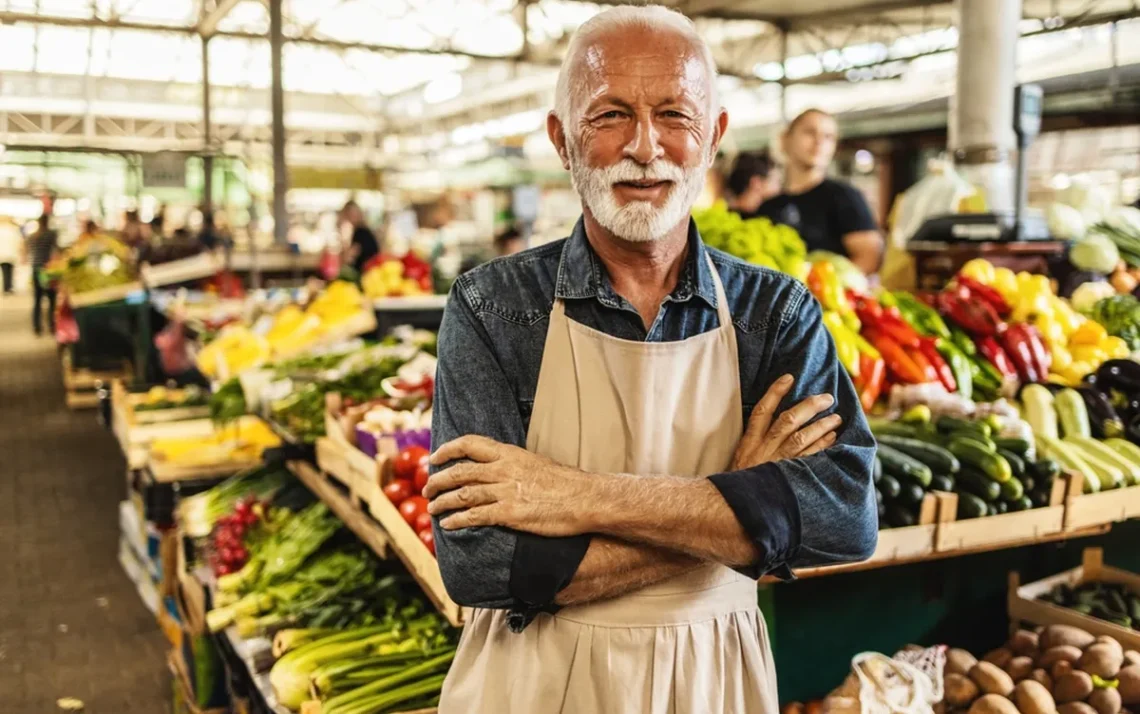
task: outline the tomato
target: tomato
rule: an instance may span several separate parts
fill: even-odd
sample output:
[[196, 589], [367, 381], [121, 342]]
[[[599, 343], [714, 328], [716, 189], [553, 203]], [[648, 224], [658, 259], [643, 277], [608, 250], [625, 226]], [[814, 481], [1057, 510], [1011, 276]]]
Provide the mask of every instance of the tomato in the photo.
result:
[[420, 531], [418, 535], [421, 541], [434, 556], [436, 552], [433, 531], [429, 529], [427, 530]]
[[415, 520], [413, 527], [416, 532], [419, 533], [425, 530], [431, 530], [432, 526], [432, 519], [431, 514], [425, 512], [418, 515]]
[[425, 455], [421, 460], [417, 466], [414, 477], [414, 486], [416, 494], [422, 494], [424, 488], [430, 476], [430, 471], [429, 456]]
[[395, 461], [394, 468], [396, 478], [403, 479], [411, 481], [415, 478], [416, 470], [421, 459], [429, 454], [428, 450], [416, 445], [407, 447], [399, 452]]
[[383, 492], [394, 505], [399, 506], [410, 497], [414, 494], [414, 487], [411, 481], [406, 479], [398, 478], [383, 487]]
[[421, 496], [411, 496], [402, 502], [399, 506], [399, 510], [406, 523], [410, 526], [414, 526], [417, 518], [422, 514], [426, 513], [428, 503], [427, 499]]

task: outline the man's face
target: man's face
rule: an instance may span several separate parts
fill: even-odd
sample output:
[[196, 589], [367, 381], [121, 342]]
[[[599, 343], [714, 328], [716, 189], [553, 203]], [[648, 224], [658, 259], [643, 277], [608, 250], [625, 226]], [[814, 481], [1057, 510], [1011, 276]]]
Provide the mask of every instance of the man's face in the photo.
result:
[[804, 168], [811, 169], [825, 169], [830, 163], [835, 154], [838, 136], [837, 126], [835, 120], [823, 114], [812, 112], [801, 118], [786, 136], [784, 147], [790, 161]]
[[695, 46], [683, 37], [658, 31], [634, 29], [604, 35], [584, 52], [575, 71], [582, 86], [564, 126], [565, 149], [563, 155], [586, 210], [603, 226], [619, 238], [639, 242], [661, 239], [686, 218], [700, 191], [727, 119], [723, 112], [715, 120], [710, 114], [712, 80]]

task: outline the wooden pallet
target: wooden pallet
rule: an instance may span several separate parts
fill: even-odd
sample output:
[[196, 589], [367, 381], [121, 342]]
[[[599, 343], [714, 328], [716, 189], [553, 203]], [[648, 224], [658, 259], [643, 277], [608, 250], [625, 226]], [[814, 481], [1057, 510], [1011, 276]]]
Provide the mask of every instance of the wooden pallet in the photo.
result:
[[1087, 582], [1122, 583], [1135, 592], [1140, 592], [1140, 575], [1104, 565], [1102, 548], [1086, 548], [1083, 552], [1081, 566], [1033, 583], [1021, 585], [1019, 573], [1010, 573], [1007, 607], [1011, 623], [1024, 622], [1040, 625], [1059, 624], [1074, 626], [1096, 635], [1105, 635], [1115, 638], [1127, 649], [1140, 649], [1140, 631], [1125, 627], [1038, 599], [1058, 585], [1063, 583], [1074, 586]]

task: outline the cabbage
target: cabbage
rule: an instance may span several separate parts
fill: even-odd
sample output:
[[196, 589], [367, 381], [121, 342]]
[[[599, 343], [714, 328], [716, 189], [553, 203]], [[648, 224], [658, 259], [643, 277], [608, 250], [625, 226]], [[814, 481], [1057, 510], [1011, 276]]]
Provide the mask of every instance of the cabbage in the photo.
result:
[[1105, 298], [1116, 295], [1115, 289], [1108, 282], [1089, 282], [1081, 285], [1074, 290], [1070, 300], [1071, 306], [1080, 313], [1086, 313], [1092, 310], [1096, 303]]
[[1060, 203], [1052, 203], [1047, 209], [1047, 221], [1050, 232], [1054, 238], [1061, 240], [1078, 240], [1084, 237], [1086, 232], [1086, 225], [1082, 213], [1074, 207]]
[[859, 293], [864, 293], [868, 291], [869, 287], [867, 279], [863, 272], [853, 263], [845, 257], [837, 254], [825, 251], [812, 251], [806, 257], [807, 263], [830, 262], [834, 267], [840, 283], [846, 289], [850, 289]]
[[1102, 234], [1096, 233], [1075, 244], [1070, 251], [1069, 260], [1077, 269], [1107, 274], [1114, 270], [1120, 259], [1119, 252], [1114, 242]]

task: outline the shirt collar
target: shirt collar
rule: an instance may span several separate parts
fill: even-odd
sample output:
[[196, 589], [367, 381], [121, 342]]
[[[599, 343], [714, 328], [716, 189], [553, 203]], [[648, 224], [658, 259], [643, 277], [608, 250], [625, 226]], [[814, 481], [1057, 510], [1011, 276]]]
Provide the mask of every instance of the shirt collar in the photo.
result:
[[[563, 247], [559, 267], [554, 297], [561, 299], [595, 298], [609, 307], [621, 308], [622, 299], [614, 290], [604, 266], [590, 245], [585, 232], [584, 221], [580, 218]], [[696, 294], [715, 310], [718, 306], [715, 286], [706, 248], [693, 221], [690, 219], [688, 233], [688, 253], [677, 284], [668, 299], [674, 302], [686, 302]]]

